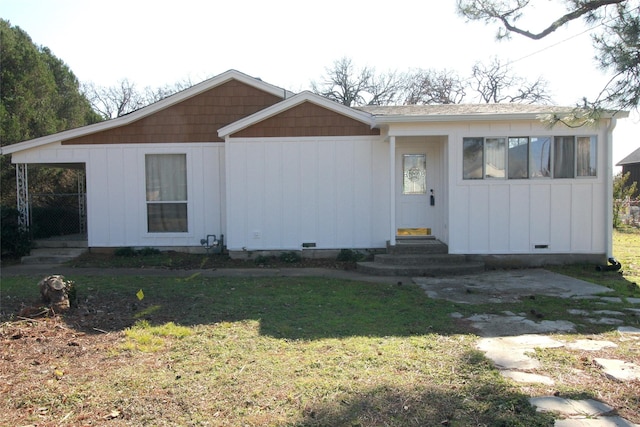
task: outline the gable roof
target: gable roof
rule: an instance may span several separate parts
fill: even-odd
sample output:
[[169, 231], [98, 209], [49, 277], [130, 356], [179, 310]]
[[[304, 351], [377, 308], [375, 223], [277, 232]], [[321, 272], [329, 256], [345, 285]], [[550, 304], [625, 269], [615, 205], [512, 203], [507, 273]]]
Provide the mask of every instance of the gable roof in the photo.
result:
[[631, 164], [640, 163], [640, 148], [638, 148], [626, 157], [617, 163], [616, 166], [621, 166]]
[[237, 121], [219, 129], [218, 136], [222, 138], [231, 135], [267, 119], [275, 116], [283, 112], [306, 102], [312, 103], [326, 109], [366, 124], [372, 128], [376, 125], [373, 120], [373, 116], [369, 113], [351, 108], [308, 91], [304, 91], [272, 106]]
[[7, 154], [38, 147], [48, 144], [81, 137], [128, 125], [181, 102], [198, 95], [231, 80], [236, 80], [272, 95], [283, 99], [292, 96], [293, 93], [262, 81], [235, 70], [230, 70], [225, 72], [152, 104], [117, 118], [98, 123], [61, 132], [7, 146], [0, 148], [0, 154]]

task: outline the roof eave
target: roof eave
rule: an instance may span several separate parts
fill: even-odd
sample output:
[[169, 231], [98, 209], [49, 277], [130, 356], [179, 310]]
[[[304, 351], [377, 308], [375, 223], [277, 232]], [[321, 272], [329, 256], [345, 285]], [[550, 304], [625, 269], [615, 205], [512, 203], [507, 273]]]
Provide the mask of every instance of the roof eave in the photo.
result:
[[0, 155], [13, 153], [49, 144], [85, 136], [130, 124], [171, 106], [184, 101], [231, 80], [236, 80], [284, 99], [294, 96], [292, 92], [286, 90], [264, 82], [259, 79], [251, 77], [236, 70], [229, 70], [219, 75], [211, 78], [182, 91], [135, 111], [117, 118], [94, 124], [14, 144], [0, 148]]
[[218, 137], [223, 138], [240, 131], [260, 122], [283, 112], [305, 102], [310, 102], [361, 122], [368, 124], [371, 128], [375, 127], [374, 117], [371, 114], [348, 107], [308, 91], [307, 90], [282, 101], [228, 125], [218, 130]]

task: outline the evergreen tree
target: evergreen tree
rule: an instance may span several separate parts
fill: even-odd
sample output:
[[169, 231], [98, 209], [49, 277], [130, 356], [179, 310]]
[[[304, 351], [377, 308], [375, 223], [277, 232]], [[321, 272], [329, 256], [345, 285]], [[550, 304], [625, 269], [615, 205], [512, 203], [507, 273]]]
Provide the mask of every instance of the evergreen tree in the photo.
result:
[[[93, 111], [88, 101], [81, 92], [78, 80], [65, 63], [54, 55], [48, 48], [35, 45], [27, 33], [18, 27], [12, 26], [9, 21], [0, 19], [0, 145], [4, 146], [97, 122], [101, 120], [100, 116]], [[43, 191], [68, 191], [69, 186], [76, 184], [69, 176], [69, 171], [61, 170], [34, 171], [29, 175], [30, 187]], [[0, 205], [7, 207], [15, 206], [15, 168], [11, 165], [9, 156], [1, 156], [0, 161]]]

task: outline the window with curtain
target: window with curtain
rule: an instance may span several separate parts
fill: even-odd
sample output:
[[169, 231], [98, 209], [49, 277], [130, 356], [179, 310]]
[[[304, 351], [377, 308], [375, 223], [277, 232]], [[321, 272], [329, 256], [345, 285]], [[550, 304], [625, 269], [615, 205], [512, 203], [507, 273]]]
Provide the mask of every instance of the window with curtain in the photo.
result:
[[152, 233], [175, 232], [188, 232], [187, 213], [187, 187], [186, 154], [149, 154], [145, 156], [147, 217], [148, 232]]
[[505, 154], [506, 143], [505, 138], [486, 138], [485, 143], [485, 178], [504, 178], [506, 175], [506, 152]]
[[547, 178], [551, 177], [551, 137], [531, 137], [530, 139], [529, 152], [529, 174], [530, 178]]
[[510, 137], [508, 140], [508, 179], [524, 179], [528, 178], [528, 154], [529, 138], [525, 137]]
[[483, 179], [483, 164], [484, 160], [483, 153], [484, 138], [479, 138], [472, 137], [468, 138], [463, 138], [463, 179]]
[[596, 161], [596, 137], [578, 137], [576, 143], [576, 172], [578, 177], [595, 177], [597, 168]]
[[574, 178], [574, 162], [575, 158], [574, 149], [574, 137], [572, 136], [554, 137], [554, 155], [553, 159], [554, 169], [553, 178]]

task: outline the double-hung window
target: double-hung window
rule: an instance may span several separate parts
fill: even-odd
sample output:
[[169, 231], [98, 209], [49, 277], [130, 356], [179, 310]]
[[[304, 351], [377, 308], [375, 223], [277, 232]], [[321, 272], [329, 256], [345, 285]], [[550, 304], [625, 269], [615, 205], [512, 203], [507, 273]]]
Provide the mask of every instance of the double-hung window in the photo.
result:
[[146, 189], [147, 229], [149, 233], [188, 232], [187, 212], [187, 185], [186, 154], [146, 154], [145, 159]]

